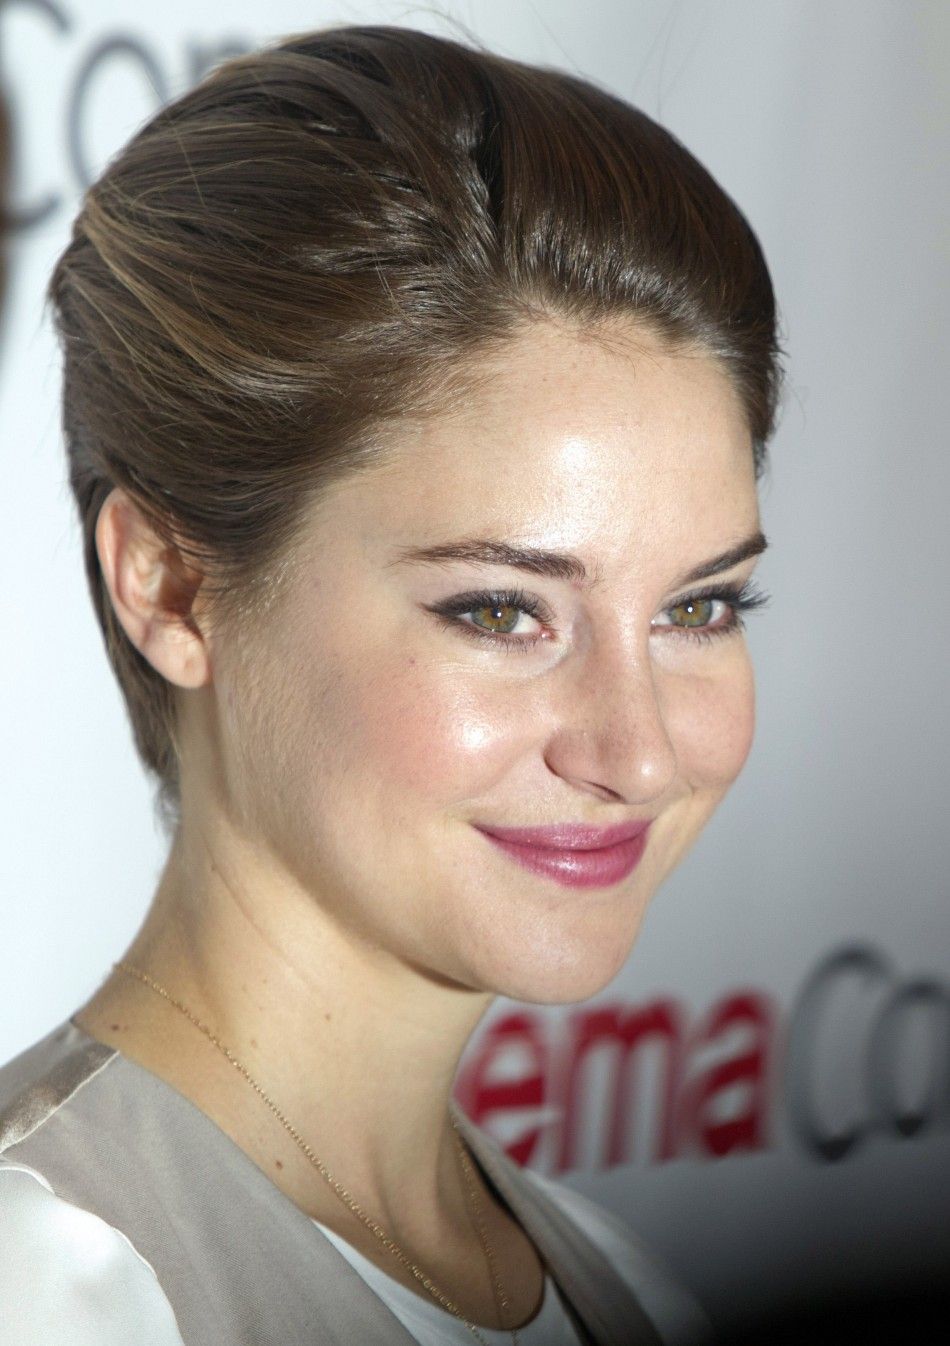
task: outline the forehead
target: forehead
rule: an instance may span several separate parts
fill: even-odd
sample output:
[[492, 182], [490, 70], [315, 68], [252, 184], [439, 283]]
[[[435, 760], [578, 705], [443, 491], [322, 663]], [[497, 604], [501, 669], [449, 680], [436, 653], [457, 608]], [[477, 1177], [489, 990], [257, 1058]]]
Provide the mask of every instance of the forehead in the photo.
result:
[[684, 544], [713, 550], [754, 528], [758, 517], [751, 438], [741, 403], [724, 369], [712, 356], [697, 350], [671, 351], [643, 328], [616, 326], [605, 341], [549, 324], [537, 324], [476, 365], [473, 385], [449, 411], [397, 428], [381, 471], [358, 481], [346, 507], [355, 510], [351, 521], [366, 547], [381, 556], [381, 548], [430, 544], [465, 534], [497, 535], [521, 543], [585, 551], [594, 566], [653, 548], [682, 551]]

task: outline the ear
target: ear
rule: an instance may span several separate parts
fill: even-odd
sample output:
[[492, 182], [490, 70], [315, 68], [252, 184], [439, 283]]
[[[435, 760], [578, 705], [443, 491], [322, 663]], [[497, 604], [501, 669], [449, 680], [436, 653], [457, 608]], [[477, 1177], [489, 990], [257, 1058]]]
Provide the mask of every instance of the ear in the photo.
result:
[[102, 571], [117, 618], [133, 645], [166, 680], [179, 687], [198, 688], [210, 681], [210, 659], [206, 640], [192, 612], [202, 575], [186, 564], [180, 552], [160, 539], [143, 513], [123, 488], [114, 487], [101, 507], [96, 524], [95, 542]]

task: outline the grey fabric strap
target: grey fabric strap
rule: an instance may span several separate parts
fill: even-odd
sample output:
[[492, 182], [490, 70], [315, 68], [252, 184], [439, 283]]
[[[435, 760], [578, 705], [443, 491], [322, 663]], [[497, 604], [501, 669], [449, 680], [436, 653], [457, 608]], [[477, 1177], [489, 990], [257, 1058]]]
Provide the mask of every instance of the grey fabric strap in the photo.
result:
[[[153, 1267], [175, 1311], [183, 1339], [193, 1346], [414, 1346], [410, 1334], [322, 1233], [215, 1123], [167, 1083], [68, 1022], [32, 1050], [34, 1068], [46, 1057], [43, 1083], [0, 1112], [0, 1152], [43, 1173], [60, 1197], [91, 1211], [122, 1231]], [[659, 1346], [660, 1339], [640, 1306], [599, 1251], [491, 1140], [457, 1110], [456, 1117], [486, 1176], [529, 1233], [592, 1346]]]
[[659, 1334], [639, 1303], [603, 1255], [551, 1201], [529, 1181], [516, 1163], [457, 1107], [452, 1106], [456, 1121], [488, 1178], [534, 1242], [563, 1293], [565, 1303], [596, 1346], [663, 1346]]

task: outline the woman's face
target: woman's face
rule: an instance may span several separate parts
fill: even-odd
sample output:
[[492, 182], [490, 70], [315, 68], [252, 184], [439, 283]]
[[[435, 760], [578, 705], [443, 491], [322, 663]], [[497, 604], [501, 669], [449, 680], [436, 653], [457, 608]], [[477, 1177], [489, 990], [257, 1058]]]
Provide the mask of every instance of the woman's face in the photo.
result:
[[[754, 732], [754, 690], [749, 655], [731, 600], [690, 595], [736, 589], [751, 575], [755, 554], [690, 583], [689, 574], [754, 540], [760, 528], [750, 435], [738, 400], [723, 370], [705, 354], [670, 354], [642, 329], [627, 326], [611, 350], [565, 329], [539, 324], [492, 360], [492, 376], [459, 412], [403, 429], [386, 464], [331, 487], [313, 514], [299, 566], [248, 646], [221, 633], [212, 650], [212, 758], [229, 817], [274, 873], [297, 884], [346, 935], [432, 978], [535, 1002], [571, 1002], [598, 992], [623, 966], [652, 893], [687, 851], [744, 764]], [[500, 847], [480, 829], [581, 823], [601, 827], [647, 819], [651, 823], [640, 863], [570, 883], [570, 856], [539, 870]], [[411, 553], [476, 540], [575, 556], [588, 575], [533, 572], [499, 560], [413, 558]]]

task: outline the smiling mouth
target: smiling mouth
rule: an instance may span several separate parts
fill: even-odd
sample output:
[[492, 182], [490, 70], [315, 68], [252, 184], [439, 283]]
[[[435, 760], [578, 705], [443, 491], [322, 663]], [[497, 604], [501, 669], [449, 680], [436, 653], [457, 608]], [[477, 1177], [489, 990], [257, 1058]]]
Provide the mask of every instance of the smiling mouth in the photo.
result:
[[651, 825], [653, 819], [649, 819], [603, 827], [598, 827], [586, 824], [565, 823], [535, 827], [498, 827], [490, 825], [475, 824], [478, 830], [498, 840], [520, 845], [555, 851], [591, 851], [611, 848], [629, 841], [633, 841], [645, 834]]
[[607, 829], [572, 826], [541, 829], [499, 829], [476, 827], [493, 845], [521, 867], [569, 887], [604, 887], [619, 883], [635, 869], [646, 848], [650, 821]]

